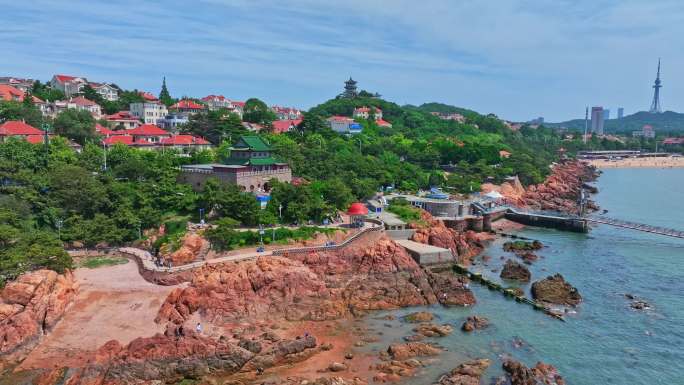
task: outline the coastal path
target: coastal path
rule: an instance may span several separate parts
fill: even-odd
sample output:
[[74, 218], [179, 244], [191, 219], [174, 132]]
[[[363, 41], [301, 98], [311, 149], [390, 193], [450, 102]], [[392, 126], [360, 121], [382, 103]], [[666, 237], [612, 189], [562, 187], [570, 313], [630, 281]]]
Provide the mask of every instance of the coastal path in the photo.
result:
[[616, 227], [628, 229], [661, 235], [684, 239], [684, 231], [681, 231], [673, 229], [626, 221], [612, 218], [595, 216], [585, 217], [588, 222], [608, 225]]

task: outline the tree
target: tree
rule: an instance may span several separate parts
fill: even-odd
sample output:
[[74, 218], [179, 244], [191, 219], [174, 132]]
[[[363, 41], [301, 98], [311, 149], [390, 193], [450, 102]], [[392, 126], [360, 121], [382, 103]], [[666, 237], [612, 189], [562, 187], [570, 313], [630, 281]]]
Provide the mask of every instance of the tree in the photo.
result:
[[235, 228], [239, 223], [237, 220], [227, 217], [215, 222], [216, 227], [206, 230], [204, 234], [206, 238], [210, 241], [212, 248], [221, 251], [230, 250], [233, 244], [238, 243], [239, 235]]
[[35, 96], [46, 102], [53, 101], [62, 100], [66, 98], [65, 94], [61, 90], [52, 88], [46, 83], [44, 84], [37, 80], [36, 80], [32, 86], [31, 93]]
[[249, 98], [245, 103], [243, 114], [243, 120], [247, 122], [254, 123], [266, 126], [271, 124], [276, 118], [275, 113], [262, 101], [256, 98]]
[[32, 126], [40, 128], [43, 120], [41, 112], [31, 101], [30, 94], [25, 102], [9, 101], [0, 101], [0, 121], [17, 120], [23, 121]]
[[223, 183], [217, 179], [213, 178], [208, 180], [205, 184], [204, 190], [200, 196], [199, 203], [200, 207], [206, 208], [207, 212], [213, 212], [222, 217], [230, 217], [235, 219], [247, 226], [251, 226], [256, 225], [258, 221], [260, 208], [258, 203], [253, 194], [244, 192], [235, 184]]
[[54, 122], [54, 132], [73, 140], [82, 145], [83, 145], [89, 140], [94, 140], [96, 137], [95, 124], [95, 120], [89, 112], [83, 110], [67, 109], [58, 115]]
[[163, 77], [163, 81], [161, 90], [159, 95], [159, 99], [161, 103], [165, 104], [168, 108], [170, 106], [175, 102], [173, 98], [171, 96], [166, 84], [165, 77]]
[[190, 116], [188, 123], [180, 127], [182, 132], [200, 136], [205, 138], [214, 144], [220, 144], [221, 142], [235, 138], [246, 132], [246, 129], [243, 127], [239, 117], [225, 109], [199, 112]]
[[98, 105], [102, 105], [105, 100], [102, 96], [98, 93], [88, 84], [86, 84], [82, 89], [81, 94], [83, 97], [98, 104]]

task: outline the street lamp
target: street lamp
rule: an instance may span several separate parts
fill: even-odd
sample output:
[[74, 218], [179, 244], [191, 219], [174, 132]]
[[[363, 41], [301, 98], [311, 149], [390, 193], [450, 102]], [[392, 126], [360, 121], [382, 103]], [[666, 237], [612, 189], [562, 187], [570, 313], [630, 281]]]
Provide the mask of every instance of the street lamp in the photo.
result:
[[204, 224], [203, 214], [204, 212], [204, 208], [199, 208], [199, 212], [200, 224]]
[[279, 217], [282, 224], [282, 211], [283, 207], [282, 204], [279, 204]]
[[263, 245], [263, 238], [264, 232], [263, 225], [260, 224], [259, 227], [260, 243], [262, 247]]
[[58, 230], [58, 238], [61, 242], [61, 229], [63, 225], [63, 220], [60, 218], [58, 218], [55, 223], [56, 226]]

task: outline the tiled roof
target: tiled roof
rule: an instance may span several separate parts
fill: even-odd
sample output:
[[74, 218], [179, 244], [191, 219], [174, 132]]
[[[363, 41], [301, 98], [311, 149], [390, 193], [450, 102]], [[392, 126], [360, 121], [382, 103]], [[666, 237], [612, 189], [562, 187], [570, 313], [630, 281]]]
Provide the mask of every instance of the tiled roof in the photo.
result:
[[223, 164], [230, 165], [240, 165], [244, 166], [253, 165], [263, 166], [266, 165], [272, 165], [282, 163], [272, 157], [264, 157], [262, 158], [230, 158], [225, 160]]
[[277, 120], [272, 122], [273, 131], [279, 133], [285, 132], [289, 131], [291, 127], [296, 126], [298, 126], [302, 121], [302, 119], [297, 119], [293, 120]]
[[31, 135], [43, 135], [44, 132], [21, 121], [8, 121], [0, 125], [0, 135], [7, 136], [22, 135], [20, 136]]
[[153, 124], [145, 124], [130, 130], [126, 130], [127, 135], [140, 136], [170, 136], [170, 134], [166, 131]]
[[58, 82], [63, 83], [76, 79], [76, 77], [67, 75], [55, 75], [54, 77], [56, 78]]
[[96, 132], [102, 135], [109, 136], [113, 135], [117, 135], [117, 131], [114, 131], [106, 127], [105, 127], [98, 123], [96, 123], [95, 128]]
[[120, 111], [113, 114], [109, 115], [108, 115], [104, 118], [107, 120], [138, 120], [138, 118], [134, 116], [128, 111]]
[[85, 98], [81, 96], [79, 96], [70, 100], [70, 102], [79, 106], [85, 106], [83, 107], [90, 106], [95, 106], [98, 104]]
[[391, 125], [392, 124], [382, 119], [377, 119], [376, 122], [377, 125], [383, 127], [390, 127]]
[[174, 135], [168, 138], [164, 138], [159, 142], [163, 145], [208, 145], [211, 143], [206, 140], [202, 138], [190, 135]]
[[330, 121], [347, 122], [351, 122], [355, 121], [351, 118], [344, 116], [332, 116], [326, 120]]
[[[0, 100], [10, 101], [13, 100], [19, 101], [23, 101], [25, 94], [26, 93], [12, 86], [8, 85], [0, 85]], [[32, 99], [34, 103], [43, 103], [42, 100], [32, 95]]]
[[111, 136], [106, 138], [102, 140], [102, 143], [107, 146], [118, 144], [123, 144], [129, 146], [154, 146], [155, 144], [148, 141], [144, 139], [140, 139], [136, 140], [132, 136], [128, 135], [117, 135]]
[[201, 100], [204, 101], [209, 101], [216, 100], [223, 101], [228, 100], [222, 95], [209, 95], [207, 96], [202, 98]]
[[193, 100], [186, 99], [178, 102], [170, 107], [170, 109], [202, 109], [205, 107], [204, 106], [193, 101]]
[[40, 144], [44, 143], [44, 135], [27, 135], [25, 138], [26, 141], [33, 144]]
[[140, 91], [139, 94], [141, 96], [146, 100], [149, 101], [158, 101], [158, 98], [154, 95], [148, 92]]

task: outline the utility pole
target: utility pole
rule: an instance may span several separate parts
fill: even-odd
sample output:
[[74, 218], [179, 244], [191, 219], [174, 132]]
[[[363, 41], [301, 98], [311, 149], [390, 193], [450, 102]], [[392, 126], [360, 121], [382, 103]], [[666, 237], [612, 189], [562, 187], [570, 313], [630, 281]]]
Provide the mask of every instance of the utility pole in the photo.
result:
[[41, 127], [43, 129], [44, 135], [44, 160], [46, 169], [48, 167], [49, 155], [49, 137], [48, 132], [49, 134], [50, 125], [47, 123], [43, 123]]
[[107, 170], [107, 149], [106, 145], [103, 140], [102, 146], [103, 144], [103, 148], [104, 166], [104, 170], [102, 171], [106, 172]]

